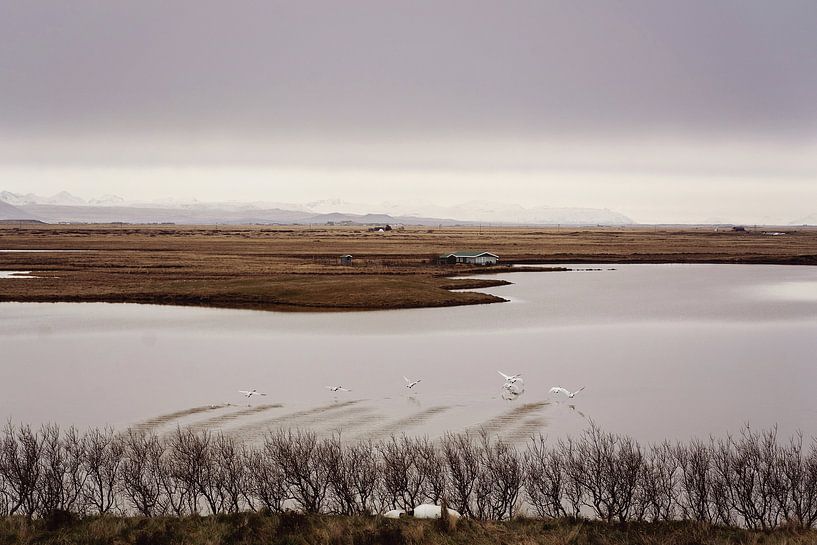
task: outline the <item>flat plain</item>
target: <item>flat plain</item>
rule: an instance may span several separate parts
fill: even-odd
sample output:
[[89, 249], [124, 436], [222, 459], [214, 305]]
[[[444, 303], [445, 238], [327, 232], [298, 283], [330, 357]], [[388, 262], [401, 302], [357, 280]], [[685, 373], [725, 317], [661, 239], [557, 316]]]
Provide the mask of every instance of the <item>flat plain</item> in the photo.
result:
[[[28, 271], [37, 279], [0, 279], [0, 302], [124, 302], [273, 310], [339, 311], [449, 306], [498, 302], [503, 299], [486, 293], [449, 290], [491, 287], [504, 282], [461, 278], [473, 273], [508, 272], [513, 264], [536, 264], [554, 266], [573, 263], [745, 263], [817, 265], [817, 228], [749, 229], [745, 231], [708, 227], [606, 227], [589, 228], [409, 227], [374, 233], [364, 226], [190, 226], [168, 225], [51, 225], [11, 224], [0, 226], [0, 271]], [[493, 267], [439, 264], [436, 256], [457, 250], [481, 250], [499, 254], [501, 265]], [[341, 265], [339, 255], [352, 254], [352, 265]], [[11, 252], [7, 250], [72, 250], [59, 252]], [[786, 233], [772, 236], [770, 231]]]

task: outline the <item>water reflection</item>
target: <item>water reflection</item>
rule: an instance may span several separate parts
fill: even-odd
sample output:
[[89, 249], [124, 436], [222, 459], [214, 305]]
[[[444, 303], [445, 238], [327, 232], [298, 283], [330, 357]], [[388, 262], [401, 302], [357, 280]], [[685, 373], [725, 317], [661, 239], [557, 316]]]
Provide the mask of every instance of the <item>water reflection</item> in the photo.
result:
[[511, 401], [515, 400], [521, 396], [525, 391], [524, 381], [522, 379], [518, 379], [512, 383], [508, 383], [504, 384], [501, 390], [501, 398], [507, 401]]
[[30, 271], [0, 271], [0, 279], [26, 279], [39, 278], [36, 276], [32, 276]]

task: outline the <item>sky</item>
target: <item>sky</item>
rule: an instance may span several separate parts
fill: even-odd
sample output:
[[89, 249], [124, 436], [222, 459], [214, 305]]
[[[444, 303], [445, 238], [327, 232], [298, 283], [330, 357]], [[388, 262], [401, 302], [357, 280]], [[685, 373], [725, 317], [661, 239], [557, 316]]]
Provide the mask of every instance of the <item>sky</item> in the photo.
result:
[[704, 0], [563, 0], [264, 1], [166, 0], [1, 0], [0, 5], [0, 190], [49, 194], [65, 190], [88, 197], [115, 193], [131, 199], [177, 199], [300, 202], [332, 198], [371, 203], [406, 201], [451, 205], [472, 200], [537, 206], [611, 208], [642, 222], [791, 222], [817, 211], [817, 1]]

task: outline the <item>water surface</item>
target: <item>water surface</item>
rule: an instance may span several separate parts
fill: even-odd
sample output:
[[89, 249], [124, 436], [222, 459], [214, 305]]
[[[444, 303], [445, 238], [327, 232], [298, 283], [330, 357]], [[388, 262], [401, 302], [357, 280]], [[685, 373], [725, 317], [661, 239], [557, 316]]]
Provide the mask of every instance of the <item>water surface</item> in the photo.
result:
[[[0, 417], [35, 423], [49, 421], [80, 425], [140, 426], [161, 432], [179, 425], [221, 430], [249, 440], [260, 439], [268, 428], [298, 426], [324, 433], [342, 432], [346, 438], [381, 437], [396, 433], [429, 434], [484, 427], [517, 442], [538, 431], [554, 437], [581, 430], [591, 418], [605, 428], [645, 440], [680, 439], [777, 424], [785, 434], [798, 429], [817, 436], [817, 404], [812, 394], [817, 346], [817, 267], [737, 265], [611, 265], [595, 271], [513, 273], [502, 276], [515, 284], [483, 290], [510, 299], [510, 303], [448, 308], [350, 313], [283, 313], [111, 304], [0, 304]], [[503, 400], [498, 370], [524, 375], [526, 392], [512, 401]], [[587, 389], [569, 403], [547, 393], [554, 385]], [[236, 390], [254, 388], [270, 394], [247, 403]], [[424, 380], [410, 392], [404, 387], [403, 375]], [[323, 387], [340, 384], [353, 391], [334, 395]]]

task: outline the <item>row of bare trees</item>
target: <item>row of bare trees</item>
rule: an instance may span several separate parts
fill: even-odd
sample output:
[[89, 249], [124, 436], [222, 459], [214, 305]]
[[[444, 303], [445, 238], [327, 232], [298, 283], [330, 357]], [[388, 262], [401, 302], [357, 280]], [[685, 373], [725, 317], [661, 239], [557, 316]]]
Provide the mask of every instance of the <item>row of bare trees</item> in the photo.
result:
[[50, 425], [38, 429], [9, 423], [0, 434], [0, 515], [42, 517], [59, 511], [77, 514], [138, 514], [144, 516], [231, 513], [247, 510], [281, 511], [295, 509], [313, 513], [368, 514], [444, 501], [463, 515], [480, 519], [505, 520], [521, 514], [551, 518], [591, 516], [606, 521], [685, 520], [768, 529], [784, 524], [813, 527], [817, 524], [817, 446], [804, 444], [802, 435], [782, 442], [774, 430], [758, 433], [747, 429], [740, 436], [685, 443], [642, 446], [629, 437], [606, 433], [594, 425], [577, 437], [551, 442], [539, 435], [520, 448], [482, 434], [449, 434], [437, 441], [401, 436], [378, 441], [346, 442], [339, 437], [321, 438], [310, 432], [285, 430], [269, 433], [262, 445], [246, 445], [226, 435], [179, 429], [165, 436], [133, 431], [91, 430], [83, 433]]

